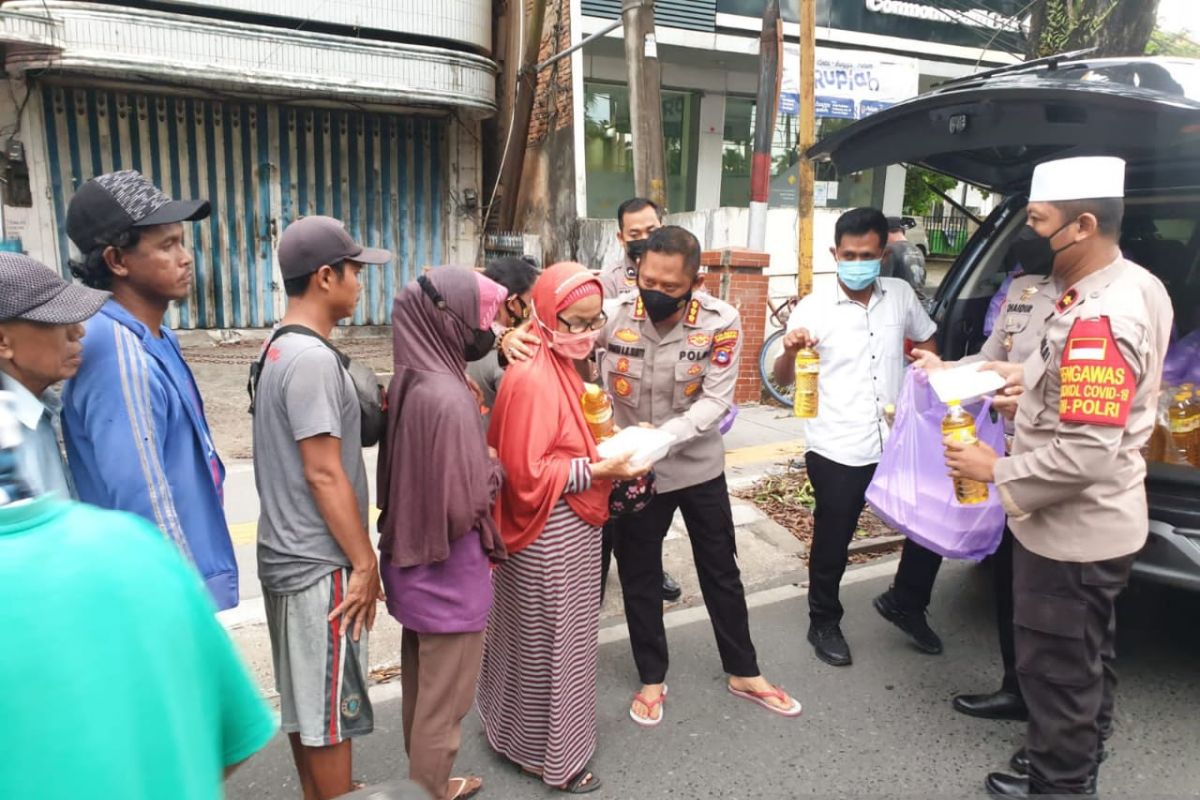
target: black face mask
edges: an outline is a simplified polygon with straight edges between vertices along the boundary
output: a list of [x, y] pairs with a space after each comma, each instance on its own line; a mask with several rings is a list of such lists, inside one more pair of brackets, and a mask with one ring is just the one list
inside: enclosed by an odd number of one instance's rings
[[639, 288], [639, 294], [646, 313], [652, 322], [657, 323], [664, 321], [685, 307], [692, 297], [691, 289], [681, 297], [674, 297], [658, 291]]
[[1028, 226], [1019, 235], [1012, 245], [1012, 252], [1026, 274], [1039, 275], [1049, 275], [1052, 271], [1054, 262], [1058, 254], [1077, 243], [1072, 242], [1056, 250], [1050, 242], [1056, 235], [1076, 221], [1072, 219], [1049, 235], [1044, 237]]
[[466, 345], [464, 349], [464, 357], [467, 362], [477, 361], [485, 357], [495, 347], [496, 335], [492, 330], [486, 330], [470, 329], [473, 337]]
[[628, 257], [631, 261], [638, 262], [647, 253], [648, 239], [632, 240], [626, 244], [626, 252]]

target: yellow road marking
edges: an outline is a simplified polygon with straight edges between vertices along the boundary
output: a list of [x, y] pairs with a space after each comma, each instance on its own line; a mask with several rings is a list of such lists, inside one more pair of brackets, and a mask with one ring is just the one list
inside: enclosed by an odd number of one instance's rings
[[[751, 446], [726, 451], [726, 468], [744, 467], [749, 465], [776, 462], [800, 456], [805, 452], [804, 439], [796, 439], [768, 444]], [[243, 545], [255, 543], [257, 534], [257, 520], [248, 522], [238, 523], [230, 525], [231, 539], [235, 545]], [[372, 527], [379, 517], [379, 509], [372, 507], [369, 514], [369, 522]]]

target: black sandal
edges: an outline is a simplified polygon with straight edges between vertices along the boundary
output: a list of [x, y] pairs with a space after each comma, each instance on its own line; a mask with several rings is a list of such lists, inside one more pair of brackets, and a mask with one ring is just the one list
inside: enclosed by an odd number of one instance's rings
[[592, 792], [601, 788], [602, 784], [601, 780], [586, 767], [559, 790], [569, 794], [583, 794]]

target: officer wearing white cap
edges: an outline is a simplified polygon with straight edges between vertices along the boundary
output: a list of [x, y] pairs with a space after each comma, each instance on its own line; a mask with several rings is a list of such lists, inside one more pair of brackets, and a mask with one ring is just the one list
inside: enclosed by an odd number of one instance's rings
[[1025, 748], [1013, 758], [1013, 767], [1027, 770], [1027, 778], [993, 772], [985, 783], [991, 794], [1008, 797], [1051, 794], [1094, 795], [1103, 742], [1111, 728], [1114, 687], [1115, 602], [1149, 533], [1141, 449], [1153, 428], [1163, 364], [1173, 318], [1171, 302], [1161, 282], [1143, 268], [1123, 258], [1117, 246], [1124, 206], [1124, 161], [1110, 157], [1079, 157], [1044, 163], [1035, 168], [1027, 212], [1029, 225], [1042, 239], [1041, 247], [1051, 260], [1056, 302], [1037, 349], [1020, 368], [1007, 370], [1016, 413], [1012, 455], [1001, 458], [985, 446], [948, 445], [947, 462], [953, 476], [995, 482], [1014, 533], [1014, 614], [1017, 673], [1029, 713]]

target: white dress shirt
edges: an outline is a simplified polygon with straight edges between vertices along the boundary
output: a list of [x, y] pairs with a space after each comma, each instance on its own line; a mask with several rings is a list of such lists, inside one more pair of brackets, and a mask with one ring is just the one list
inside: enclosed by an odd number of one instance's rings
[[4, 373], [0, 373], [0, 387], [12, 394], [15, 402], [15, 413], [22, 426], [23, 440], [17, 451], [23, 478], [36, 496], [52, 492], [65, 499], [75, 495], [60, 444], [60, 428], [61, 402], [55, 389], [48, 390], [38, 399], [21, 383]]
[[844, 466], [865, 466], [878, 462], [889, 431], [882, 409], [896, 401], [905, 373], [904, 339], [921, 342], [933, 337], [937, 326], [928, 316], [911, 286], [901, 279], [879, 277], [867, 306], [851, 300], [837, 282], [832, 292], [813, 293], [802, 299], [789, 317], [788, 331], [804, 327], [818, 342], [816, 349], [820, 356], [818, 416], [805, 422], [807, 448]]

